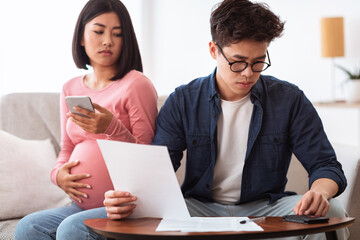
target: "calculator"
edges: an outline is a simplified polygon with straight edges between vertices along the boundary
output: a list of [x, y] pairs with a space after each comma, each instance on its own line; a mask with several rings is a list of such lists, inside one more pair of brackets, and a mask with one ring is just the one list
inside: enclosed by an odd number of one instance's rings
[[329, 219], [328, 217], [321, 217], [310, 215], [287, 215], [283, 216], [283, 218], [284, 221], [289, 221], [294, 222], [307, 224], [322, 223], [326, 223], [330, 220]]

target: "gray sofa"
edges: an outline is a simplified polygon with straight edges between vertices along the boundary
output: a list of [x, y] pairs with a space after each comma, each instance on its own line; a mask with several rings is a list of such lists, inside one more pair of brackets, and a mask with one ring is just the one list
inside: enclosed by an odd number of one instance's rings
[[[0, 129], [23, 139], [50, 139], [56, 154], [60, 149], [59, 145], [60, 139], [59, 106], [59, 93], [15, 93], [3, 96], [0, 98]], [[334, 145], [339, 160], [343, 165], [344, 170], [348, 180], [348, 186], [345, 192], [339, 198], [347, 210], [350, 216], [356, 218], [360, 217], [359, 196], [360, 198], [360, 174], [359, 176], [360, 151], [359, 147], [340, 145]], [[307, 179], [307, 174], [298, 161], [294, 158], [289, 168], [287, 189], [294, 191], [300, 194], [306, 191], [308, 182], [303, 179]], [[13, 239], [13, 234], [16, 224], [21, 217], [21, 215], [15, 219], [2, 219], [0, 222], [0, 240], [4, 240]], [[356, 240], [360, 238], [360, 224], [357, 220], [350, 230], [351, 234], [350, 239]], [[184, 174], [184, 169], [182, 166], [176, 173], [180, 184]], [[167, 97], [159, 97], [158, 106], [160, 108]], [[23, 201], [24, 207], [29, 207], [27, 201]], [[49, 178], [49, 175], [42, 177]], [[0, 210], [5, 206], [0, 206]], [[19, 192], [19, 198], [22, 192]]]

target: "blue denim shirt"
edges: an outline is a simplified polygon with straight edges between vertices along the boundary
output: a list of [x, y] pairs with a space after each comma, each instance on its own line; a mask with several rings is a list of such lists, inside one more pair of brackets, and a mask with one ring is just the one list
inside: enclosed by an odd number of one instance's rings
[[[267, 198], [271, 203], [280, 198], [294, 193], [284, 191], [287, 180], [286, 176], [290, 162], [292, 153], [299, 159], [309, 174], [309, 187], [318, 178], [328, 178], [333, 180], [338, 184], [339, 190], [337, 195], [343, 192], [347, 184], [341, 165], [337, 160], [335, 153], [325, 133], [320, 119], [312, 104], [296, 86], [287, 82], [279, 80], [271, 76], [261, 75], [258, 81], [251, 90], [250, 98], [254, 106], [249, 129], [247, 148], [242, 178], [240, 203]], [[184, 181], [181, 187], [184, 197], [193, 197], [203, 201], [213, 202], [211, 190], [217, 153], [217, 123], [221, 110], [219, 102], [220, 96], [216, 89], [216, 68], [211, 75], [193, 80], [189, 84], [178, 87], [168, 98], [159, 113], [157, 120], [157, 131], [152, 144], [167, 146], [175, 171], [180, 165], [184, 150], [187, 150], [186, 172]]]

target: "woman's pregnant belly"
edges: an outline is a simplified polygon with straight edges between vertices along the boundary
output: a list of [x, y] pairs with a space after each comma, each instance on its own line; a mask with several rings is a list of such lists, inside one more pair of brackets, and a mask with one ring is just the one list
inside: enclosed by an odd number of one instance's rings
[[99, 147], [95, 140], [88, 140], [81, 143], [77, 144], [73, 151], [69, 161], [79, 160], [79, 164], [71, 169], [71, 174], [90, 174], [90, 177], [79, 180], [77, 182], [82, 182], [90, 185], [91, 189], [86, 188], [82, 188], [76, 189], [84, 193], [88, 196], [87, 198], [81, 197], [83, 203], [75, 202], [76, 204], [83, 209], [90, 209], [99, 207], [103, 207], [104, 195], [106, 191], [114, 189], [113, 185], [110, 178], [109, 174]]

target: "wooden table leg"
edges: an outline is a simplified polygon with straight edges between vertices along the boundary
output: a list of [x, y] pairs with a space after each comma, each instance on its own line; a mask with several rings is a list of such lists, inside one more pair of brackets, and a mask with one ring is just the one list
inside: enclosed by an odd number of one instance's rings
[[326, 239], [329, 240], [338, 240], [337, 236], [336, 231], [332, 231], [324, 233], [326, 234]]

